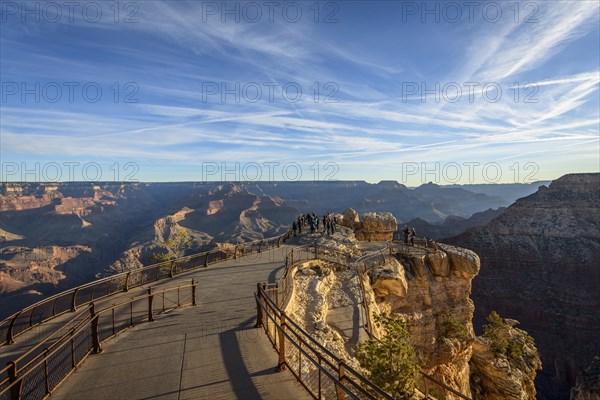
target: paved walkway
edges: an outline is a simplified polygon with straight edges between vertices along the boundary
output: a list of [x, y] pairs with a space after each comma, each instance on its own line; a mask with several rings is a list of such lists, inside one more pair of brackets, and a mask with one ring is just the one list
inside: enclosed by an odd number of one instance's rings
[[177, 279], [188, 280], [193, 277], [199, 282], [197, 290], [197, 306], [176, 310], [158, 317], [154, 322], [141, 324], [104, 345], [104, 352], [89, 357], [52, 395], [53, 399], [258, 399], [303, 399], [309, 396], [289, 372], [274, 372], [277, 362], [277, 355], [263, 331], [254, 328], [256, 309], [253, 293], [259, 281], [273, 281], [284, 272], [283, 262], [286, 248], [282, 248], [230, 261], [193, 272]]

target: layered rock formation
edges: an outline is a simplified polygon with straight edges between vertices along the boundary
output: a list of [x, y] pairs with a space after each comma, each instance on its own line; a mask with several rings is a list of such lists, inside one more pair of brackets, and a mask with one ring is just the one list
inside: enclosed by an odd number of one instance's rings
[[[488, 339], [475, 336], [472, 320], [475, 306], [470, 298], [472, 280], [478, 274], [480, 267], [479, 257], [473, 251], [442, 244], [435, 250], [416, 247], [407, 252], [406, 247], [398, 246], [391, 257], [385, 252], [368, 250], [360, 246], [376, 243], [355, 242], [351, 231], [346, 234], [341, 232], [333, 236], [307, 234], [306, 239], [319, 240], [319, 244], [341, 250], [352, 248], [354, 259], [366, 260], [354, 265], [360, 275], [356, 276], [350, 271], [336, 271], [335, 266], [318, 260], [305, 262], [297, 271], [293, 299], [288, 305], [289, 314], [329, 349], [353, 365], [354, 348], [363, 330], [360, 326], [370, 326], [373, 334], [380, 337], [382, 333], [373, 322], [373, 314], [384, 312], [404, 320], [411, 335], [411, 342], [417, 353], [419, 367], [426, 373], [465, 395], [480, 399], [535, 399], [536, 392], [533, 381], [540, 364], [536, 349], [524, 331], [511, 327], [508, 334], [526, 356], [518, 362], [491, 351]], [[342, 320], [359, 331], [348, 330], [332, 321], [331, 313], [344, 312]], [[352, 319], [365, 314], [367, 319], [359, 324]], [[357, 310], [367, 304], [367, 313]], [[356, 292], [363, 287], [367, 290], [361, 295]], [[437, 387], [438, 393], [443, 399], [442, 389]], [[430, 385], [434, 393], [436, 388]]]
[[510, 357], [498, 354], [494, 350], [492, 341], [484, 337], [476, 337], [473, 343], [473, 355], [470, 361], [471, 371], [471, 388], [474, 399], [498, 400], [511, 399], [536, 399], [536, 391], [534, 383], [537, 371], [541, 369], [541, 362], [536, 348], [526, 332], [514, 327], [517, 321], [507, 320], [509, 327], [506, 333], [506, 339], [517, 344], [520, 354]]
[[475, 228], [446, 241], [472, 249], [480, 255], [482, 266], [480, 275], [473, 283], [473, 296], [476, 306], [475, 321], [481, 324], [485, 315], [494, 309], [506, 317], [517, 319], [534, 338], [542, 357], [543, 369], [536, 382], [543, 398], [563, 399], [568, 397], [570, 387], [574, 385], [578, 373], [590, 363], [595, 355], [600, 355], [600, 234], [600, 174], [570, 174], [553, 181], [549, 187], [541, 186], [536, 193], [519, 200], [498, 217], [483, 227]]
[[[405, 320], [412, 337], [412, 343], [419, 356], [422, 370], [468, 396], [471, 396], [469, 361], [472, 355], [472, 343], [475, 337], [472, 324], [474, 305], [469, 297], [472, 279], [479, 271], [479, 260], [476, 254], [469, 251], [444, 245], [443, 251], [430, 252], [424, 251], [409, 253], [401, 252], [381, 270], [375, 269], [370, 276], [379, 310]], [[450, 326], [457, 328], [451, 332]]]
[[56, 284], [65, 277], [64, 272], [56, 267], [60, 266], [63, 270], [66, 263], [70, 262], [80, 256], [85, 255], [91, 251], [89, 247], [78, 245], [73, 246], [42, 246], [34, 248], [15, 246], [7, 246], [0, 249], [0, 258], [3, 264], [3, 269], [0, 273], [0, 293], [7, 293], [18, 289], [22, 287], [38, 283], [49, 283]]

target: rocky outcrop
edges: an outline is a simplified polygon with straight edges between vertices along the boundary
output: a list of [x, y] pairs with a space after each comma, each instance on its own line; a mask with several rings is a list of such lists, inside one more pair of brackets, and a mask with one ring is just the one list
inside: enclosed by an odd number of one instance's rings
[[512, 399], [527, 400], [536, 398], [536, 392], [534, 381], [537, 371], [542, 368], [537, 350], [526, 332], [514, 327], [516, 321], [509, 320], [510, 327], [506, 333], [506, 339], [510, 340], [517, 345], [521, 354], [509, 357], [503, 354], [498, 354], [493, 351], [491, 341], [484, 337], [476, 337], [473, 343], [473, 353], [470, 361], [471, 373], [471, 388], [475, 399], [497, 400]]
[[475, 337], [472, 324], [474, 305], [470, 298], [471, 281], [479, 270], [479, 260], [476, 254], [467, 250], [445, 245], [441, 251], [422, 251], [410, 253], [401, 252], [383, 268], [374, 270], [371, 274], [371, 285], [375, 294], [379, 310], [405, 320], [412, 337], [411, 341], [417, 352], [424, 371], [459, 391], [469, 396], [471, 392], [469, 362], [472, 352], [472, 343]]
[[[319, 245], [344, 250], [348, 242], [353, 244], [354, 258], [365, 252], [355, 267], [359, 275], [356, 280], [350, 271], [338, 270], [335, 266], [319, 260], [309, 261], [298, 268], [294, 281], [295, 286], [293, 300], [287, 304], [287, 312], [330, 350], [352, 363], [358, 333], [349, 335], [343, 324], [338, 325], [332, 315], [343, 315], [338, 321], [352, 321], [352, 315], [366, 315], [360, 326], [368, 326], [377, 338], [384, 333], [373, 323], [375, 314], [383, 312], [404, 320], [411, 335], [411, 343], [416, 350], [419, 366], [423, 371], [463, 394], [486, 400], [485, 393], [495, 393], [490, 399], [510, 398], [534, 400], [536, 392], [533, 381], [540, 364], [536, 349], [524, 331], [515, 328], [511, 322], [509, 337], [523, 344], [524, 362], [515, 363], [492, 352], [486, 338], [475, 336], [472, 320], [475, 306], [470, 298], [472, 280], [480, 272], [480, 258], [470, 250], [438, 243], [437, 249], [413, 248], [409, 251], [403, 246], [392, 247], [392, 253], [365, 247], [368, 243], [354, 241], [352, 232], [333, 235], [305, 235], [306, 240], [320, 238]], [[356, 309], [366, 304], [365, 313]], [[365, 291], [362, 296], [356, 292], [364, 287]]]
[[523, 328], [533, 336], [542, 358], [543, 370], [537, 376], [537, 388], [546, 399], [563, 399], [568, 397], [570, 388], [574, 385], [577, 374], [591, 362], [594, 355], [600, 354], [600, 290], [600, 174], [570, 174], [553, 181], [549, 187], [541, 186], [536, 193], [519, 200], [498, 217], [484, 226], [471, 229], [460, 235], [444, 241], [472, 249], [481, 257], [481, 272], [473, 284], [473, 296], [476, 306], [475, 322], [479, 325], [493, 309], [503, 316], [519, 320]]
[[427, 373], [463, 394], [479, 399], [534, 399], [536, 392], [533, 382], [540, 364], [533, 342], [526, 341], [526, 332], [511, 327], [510, 334], [514, 340], [523, 342], [526, 363], [512, 363], [502, 359], [491, 351], [485, 338], [475, 336], [472, 321], [475, 306], [470, 298], [472, 280], [480, 272], [480, 258], [472, 251], [439, 243], [437, 251], [417, 249], [407, 253], [402, 249], [384, 265], [373, 269], [368, 273], [379, 312], [384, 311], [406, 321], [411, 337], [411, 342], [418, 355], [420, 367]]

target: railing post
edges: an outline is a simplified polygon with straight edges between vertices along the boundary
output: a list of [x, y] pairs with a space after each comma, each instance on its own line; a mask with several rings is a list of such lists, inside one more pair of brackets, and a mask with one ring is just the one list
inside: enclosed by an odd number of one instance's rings
[[255, 300], [256, 300], [257, 314], [257, 320], [255, 326], [255, 328], [259, 328], [263, 326], [263, 316], [262, 307], [260, 306], [261, 290], [261, 284], [257, 282], [257, 290]]
[[153, 302], [154, 296], [152, 293], [152, 287], [149, 287], [148, 290], [148, 320], [149, 322], [153, 322], [154, 321], [153, 312]]
[[31, 312], [30, 314], [29, 321], [29, 326], [32, 327], [33, 325], [33, 319], [34, 313], [37, 307], [34, 307]]
[[95, 307], [94, 303], [91, 303], [89, 308], [91, 316], [91, 327], [92, 333], [91, 331], [92, 336], [93, 352], [95, 355], [103, 351], [100, 344], [99, 336], [98, 321], [98, 316], [95, 312]]
[[346, 395], [345, 392], [341, 386], [342, 381], [345, 373], [344, 364], [340, 362], [338, 365], [338, 378], [339, 384], [336, 384], [336, 388], [337, 400], [341, 400], [345, 399]]
[[284, 330], [286, 325], [285, 318], [286, 320], [285, 314], [281, 311], [280, 320], [280, 326], [278, 330], [278, 341], [279, 347], [278, 351], [279, 355], [278, 364], [276, 371], [283, 371], [286, 369], [285, 350], [285, 337]]
[[7, 332], [6, 343], [8, 344], [12, 344], [15, 342], [14, 339], [13, 334], [14, 324], [15, 322], [21, 314], [22, 313], [22, 309], [21, 311], [19, 311], [17, 315], [12, 319]]
[[192, 279], [192, 305], [195, 306], [197, 305], [196, 298], [196, 283], [194, 279]]
[[131, 273], [131, 271], [129, 271], [126, 276], [124, 291], [124, 292], [128, 292], [129, 288], [129, 280]]
[[12, 386], [10, 392], [10, 396], [11, 400], [21, 400], [22, 379], [18, 379], [17, 374], [17, 365], [15, 361], [11, 361], [6, 364], [11, 366], [8, 368], [9, 381], [11, 384], [16, 381], [18, 382]]
[[52, 310], [52, 316], [54, 317], [56, 315], [55, 310], [56, 303], [59, 297], [58, 297], [53, 301]]
[[73, 338], [75, 328], [71, 328], [70, 332], [70, 336], [71, 354], [71, 363], [73, 370], [76, 366], [75, 361], [75, 355], [74, 336]]
[[47, 358], [48, 350], [49, 349], [45, 349], [44, 354], [44, 367], [45, 387], [45, 392], [47, 396], [50, 392], [49, 381], [48, 360], [48, 356]]

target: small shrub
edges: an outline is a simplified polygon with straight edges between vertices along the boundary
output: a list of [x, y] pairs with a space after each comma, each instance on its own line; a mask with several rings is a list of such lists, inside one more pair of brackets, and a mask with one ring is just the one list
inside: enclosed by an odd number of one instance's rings
[[505, 353], [507, 357], [517, 362], [522, 362], [523, 358], [523, 354], [522, 350], [520, 346], [516, 341], [512, 340], [508, 340], [507, 343], [506, 353]]
[[192, 242], [190, 237], [187, 231], [183, 230], [179, 230], [172, 236], [174, 237], [163, 241], [162, 245], [167, 251], [163, 253], [155, 253], [149, 258], [153, 261], [170, 261], [179, 257], [183, 256], [187, 248], [191, 247]]
[[[490, 347], [496, 356], [505, 356], [519, 366], [525, 365], [524, 353], [526, 352], [526, 346], [534, 346], [534, 339], [522, 330], [520, 336], [524, 342], [523, 343], [511, 337], [510, 332], [511, 326], [493, 310], [487, 318], [488, 324], [484, 324], [484, 332], [483, 336], [490, 341]], [[539, 356], [536, 354], [534, 358]]]
[[405, 322], [391, 317], [384, 313], [375, 316], [376, 325], [383, 328], [385, 335], [381, 340], [375, 339], [370, 339], [359, 343], [356, 353], [356, 357], [361, 365], [366, 371], [367, 378], [387, 392], [399, 398], [414, 393], [415, 382], [418, 372], [415, 351], [410, 342], [410, 334], [407, 330]]
[[483, 336], [490, 341], [490, 347], [496, 356], [502, 355], [506, 355], [508, 343], [507, 339], [503, 336], [507, 334], [508, 327], [496, 311], [492, 311], [486, 319], [489, 322], [483, 326], [484, 331]]
[[461, 323], [455, 319], [449, 318], [444, 324], [445, 336], [462, 340], [466, 340], [468, 336], [468, 333], [465, 325]]

